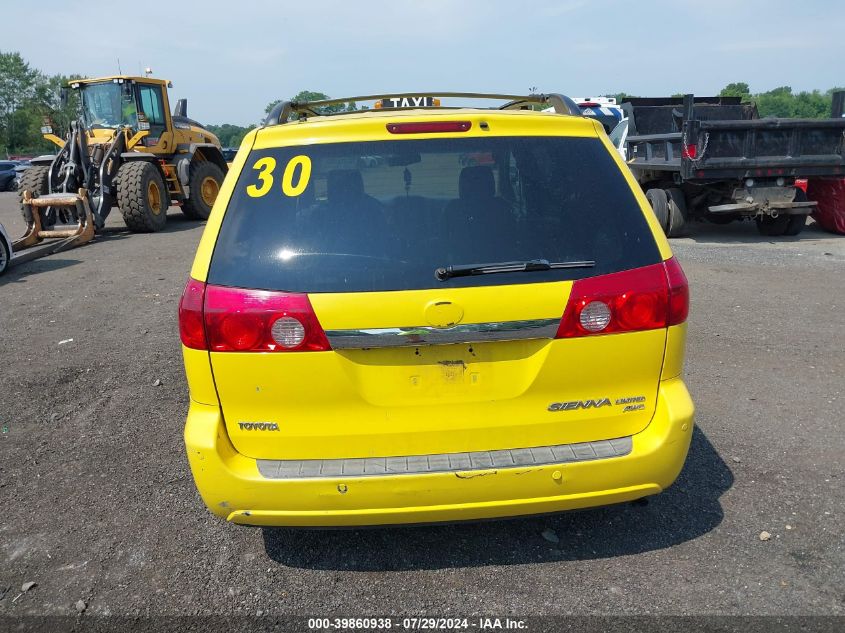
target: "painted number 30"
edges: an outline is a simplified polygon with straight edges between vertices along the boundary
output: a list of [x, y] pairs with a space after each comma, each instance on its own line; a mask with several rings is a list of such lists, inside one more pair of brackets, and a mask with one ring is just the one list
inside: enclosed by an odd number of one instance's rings
[[[310, 158], [304, 155], [299, 155], [292, 158], [287, 164], [282, 175], [282, 190], [285, 195], [291, 197], [296, 197], [302, 194], [307, 187], [310, 180], [312, 166]], [[247, 186], [246, 190], [248, 195], [255, 198], [264, 196], [272, 189], [274, 182], [274, 171], [277, 164], [275, 159], [271, 157], [264, 157], [255, 162], [252, 168], [257, 171], [258, 183]]]

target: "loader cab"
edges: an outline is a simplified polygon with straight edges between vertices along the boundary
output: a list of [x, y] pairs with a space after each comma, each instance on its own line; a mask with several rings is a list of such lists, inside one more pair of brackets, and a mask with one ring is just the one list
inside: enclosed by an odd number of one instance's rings
[[126, 126], [137, 132], [147, 131], [140, 144], [148, 151], [154, 153], [171, 153], [174, 148], [172, 126], [167, 91], [168, 81], [138, 77], [114, 77], [110, 78], [73, 82], [69, 87], [79, 91], [83, 120], [92, 140], [111, 138], [115, 130]]

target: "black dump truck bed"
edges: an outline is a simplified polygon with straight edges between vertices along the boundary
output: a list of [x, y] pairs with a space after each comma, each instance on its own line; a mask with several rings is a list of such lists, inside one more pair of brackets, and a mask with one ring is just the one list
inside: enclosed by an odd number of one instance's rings
[[627, 160], [633, 170], [678, 172], [682, 181], [709, 181], [729, 178], [835, 176], [845, 174], [845, 119], [841, 115], [841, 99], [839, 105], [840, 116], [827, 119], [805, 119], [759, 118], [755, 104], [742, 103], [738, 97], [695, 97], [688, 95], [682, 98], [631, 99], [621, 105], [628, 119]]
[[631, 99], [622, 103], [627, 119], [620, 124], [625, 145], [621, 150], [651, 204], [659, 223], [670, 237], [682, 235], [688, 222], [694, 219], [723, 224], [738, 220], [754, 220], [761, 234], [768, 236], [796, 236], [803, 228], [816, 203], [808, 199], [795, 180], [811, 177], [842, 177], [845, 173], [845, 120], [842, 116], [845, 92], [834, 93], [831, 117], [827, 119], [760, 118], [756, 106], [734, 97], [700, 97]]

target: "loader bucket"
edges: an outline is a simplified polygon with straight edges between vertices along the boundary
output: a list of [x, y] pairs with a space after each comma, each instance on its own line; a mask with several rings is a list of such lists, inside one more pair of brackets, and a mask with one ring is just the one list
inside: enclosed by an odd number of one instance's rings
[[[77, 193], [62, 193], [48, 194], [33, 198], [29, 191], [23, 191], [23, 205], [28, 217], [26, 233], [12, 244], [12, 249], [15, 253], [27, 251], [14, 257], [14, 263], [20, 263], [73, 248], [91, 241], [94, 236], [94, 226], [92, 214], [85, 189], [79, 189]], [[42, 230], [40, 209], [47, 207], [60, 208], [74, 208], [77, 219], [77, 227], [65, 230]]]

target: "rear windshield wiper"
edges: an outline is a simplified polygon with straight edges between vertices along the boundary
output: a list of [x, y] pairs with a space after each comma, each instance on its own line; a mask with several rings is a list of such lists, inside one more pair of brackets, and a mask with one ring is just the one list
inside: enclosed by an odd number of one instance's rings
[[470, 264], [440, 267], [435, 270], [435, 276], [438, 280], [443, 281], [456, 277], [500, 273], [546, 271], [554, 269], [565, 269], [590, 268], [595, 266], [595, 261], [584, 261], [550, 262], [545, 259], [533, 259], [535, 260], [479, 264]]

